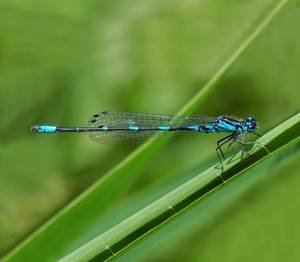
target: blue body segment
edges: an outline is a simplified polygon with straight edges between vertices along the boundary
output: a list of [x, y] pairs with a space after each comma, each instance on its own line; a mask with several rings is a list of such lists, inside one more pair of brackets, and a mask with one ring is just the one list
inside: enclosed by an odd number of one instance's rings
[[55, 133], [57, 129], [57, 126], [41, 125], [42, 126], [38, 126], [37, 132], [40, 133]]
[[139, 127], [137, 126], [128, 126], [128, 129], [134, 131], [138, 131], [139, 129]]
[[198, 131], [199, 131], [199, 125], [188, 125], [187, 128], [191, 130]]
[[231, 124], [229, 124], [225, 122], [222, 121], [222, 123], [221, 121], [218, 127], [219, 130], [222, 130], [222, 132], [229, 133], [236, 131], [237, 131], [237, 128]]
[[166, 126], [158, 126], [158, 128], [159, 130], [168, 131], [171, 129], [171, 126], [170, 126], [164, 125]]

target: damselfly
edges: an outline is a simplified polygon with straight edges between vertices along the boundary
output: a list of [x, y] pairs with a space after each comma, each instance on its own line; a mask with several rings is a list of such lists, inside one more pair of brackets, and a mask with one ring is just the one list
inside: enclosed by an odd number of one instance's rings
[[62, 127], [46, 125], [35, 125], [31, 128], [33, 132], [42, 133], [73, 132], [88, 132], [91, 138], [96, 141], [101, 143], [112, 144], [137, 142], [141, 142], [148, 139], [155, 140], [182, 132], [195, 132], [208, 134], [213, 133], [228, 133], [228, 135], [218, 141], [216, 149], [217, 154], [221, 163], [225, 156], [222, 149], [225, 144], [231, 145], [234, 141], [245, 146], [253, 142], [246, 142], [245, 137], [248, 132], [260, 136], [256, 133], [257, 127], [257, 123], [255, 118], [249, 116], [246, 120], [240, 119], [236, 119], [226, 116], [211, 117], [203, 116], [173, 116], [160, 114], [140, 113], [116, 112], [107, 112], [105, 111], [94, 115], [88, 121], [89, 126], [83, 127]]

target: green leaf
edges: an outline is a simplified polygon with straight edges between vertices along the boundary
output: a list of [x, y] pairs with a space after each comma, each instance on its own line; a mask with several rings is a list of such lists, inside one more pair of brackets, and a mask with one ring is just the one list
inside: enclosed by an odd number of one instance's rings
[[[167, 221], [182, 211], [194, 202], [200, 199], [206, 194], [214, 190], [231, 178], [240, 174], [244, 171], [262, 161], [270, 155], [300, 141], [300, 112], [297, 115], [289, 119], [269, 132], [265, 135], [256, 141], [257, 143], [247, 154], [244, 159], [242, 151], [232, 158], [229, 158], [224, 164], [224, 172], [220, 171], [219, 165], [210, 168], [156, 201], [123, 221], [109, 230], [76, 250], [61, 260], [63, 261], [86, 261], [95, 258], [101, 260], [106, 259], [115, 255], [123, 249], [131, 245], [141, 237], [162, 225]], [[268, 148], [268, 153], [265, 148]]]

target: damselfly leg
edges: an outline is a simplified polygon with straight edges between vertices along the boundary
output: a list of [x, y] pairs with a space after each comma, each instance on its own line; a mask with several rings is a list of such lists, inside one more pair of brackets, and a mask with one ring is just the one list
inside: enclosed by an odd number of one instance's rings
[[223, 138], [218, 141], [217, 140], [217, 145], [216, 152], [218, 157], [221, 164], [222, 170], [223, 172], [223, 160], [225, 160], [225, 156], [222, 150], [222, 147], [227, 143], [232, 140], [233, 140], [233, 138], [236, 134], [237, 133], [233, 133]]
[[[266, 146], [261, 143], [257, 141], [246, 141], [245, 137], [245, 133], [241, 136], [237, 138], [239, 139], [236, 139], [236, 142], [244, 146], [244, 147], [250, 145], [256, 145], [266, 150], [267, 153], [271, 153], [270, 152], [267, 148]], [[242, 139], [240, 140], [239, 138], [241, 137]], [[255, 134], [259, 136], [259, 135], [255, 133]]]
[[[265, 149], [267, 153], [270, 153], [268, 149], [261, 143], [256, 141], [252, 141], [250, 142], [246, 141], [246, 137], [247, 133], [245, 132], [241, 133], [235, 132], [221, 139], [217, 142], [217, 146], [216, 150], [223, 172], [223, 160], [225, 160], [225, 156], [222, 150], [222, 147], [226, 145], [228, 142], [228, 147], [229, 149], [232, 145], [235, 142], [243, 146], [243, 152], [246, 152], [246, 150], [244, 150], [245, 147], [249, 145], [257, 145]], [[258, 136], [259, 136], [256, 132], [255, 134]]]

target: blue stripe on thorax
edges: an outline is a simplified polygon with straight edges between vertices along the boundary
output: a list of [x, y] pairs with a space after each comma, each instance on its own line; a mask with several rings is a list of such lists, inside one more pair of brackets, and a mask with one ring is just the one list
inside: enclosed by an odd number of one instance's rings
[[237, 132], [240, 128], [237, 126], [233, 125], [229, 123], [224, 122], [226, 121], [222, 121], [218, 124], [218, 128], [219, 128], [221, 132]]

